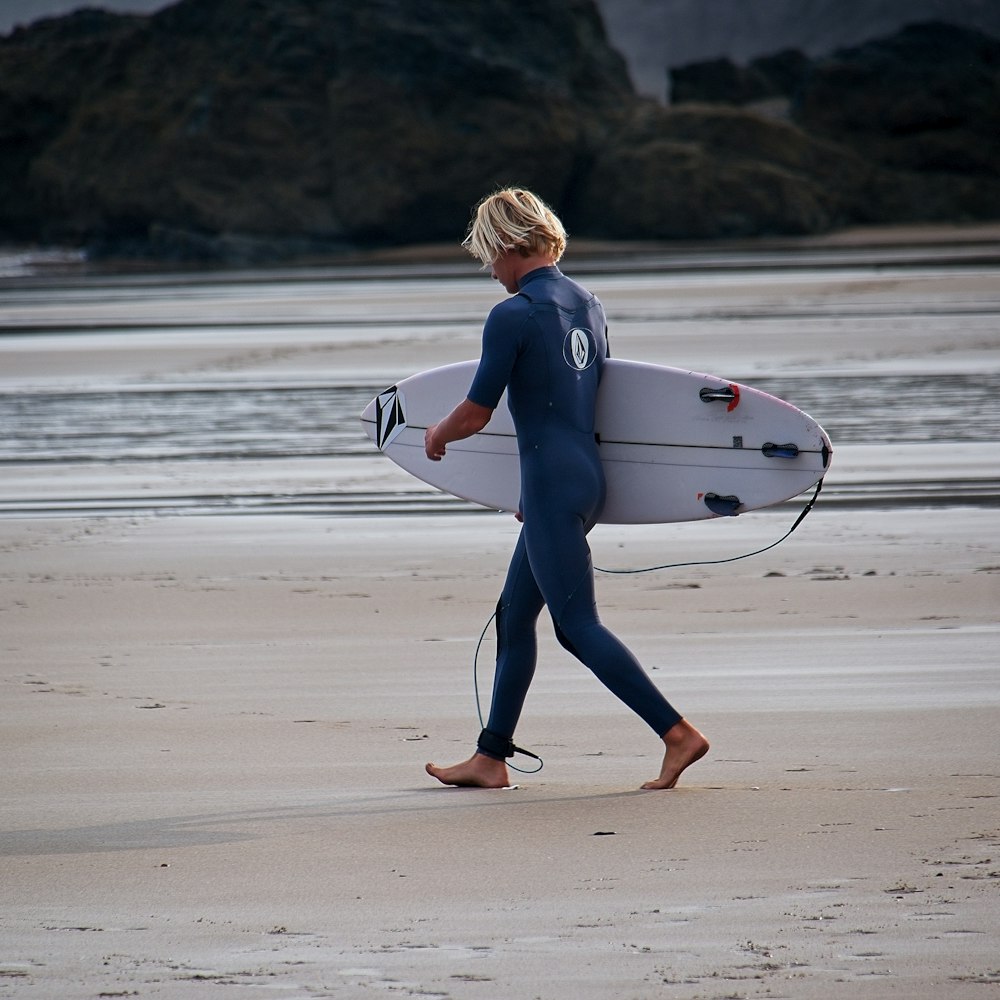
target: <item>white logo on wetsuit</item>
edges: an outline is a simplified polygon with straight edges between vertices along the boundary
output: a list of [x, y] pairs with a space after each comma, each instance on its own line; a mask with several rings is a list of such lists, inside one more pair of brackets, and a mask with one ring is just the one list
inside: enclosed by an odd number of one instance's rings
[[588, 329], [574, 328], [568, 332], [564, 341], [563, 353], [566, 363], [571, 367], [579, 371], [585, 370], [593, 364], [596, 358], [596, 347], [592, 333]]

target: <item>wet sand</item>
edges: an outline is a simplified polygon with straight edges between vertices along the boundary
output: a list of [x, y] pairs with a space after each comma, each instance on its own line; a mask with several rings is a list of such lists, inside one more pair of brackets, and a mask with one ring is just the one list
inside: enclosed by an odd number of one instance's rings
[[[477, 728], [472, 692], [473, 637], [490, 613], [514, 531], [507, 519], [443, 516], [403, 518], [204, 517], [0, 522], [2, 548], [5, 953], [0, 974], [12, 996], [204, 996], [259, 996], [362, 995], [602, 997], [613, 996], [978, 997], [996, 981], [1000, 700], [996, 663], [1000, 515], [995, 511], [816, 512], [783, 548], [737, 565], [600, 581], [605, 619], [629, 641], [663, 689], [713, 738], [713, 750], [672, 793], [636, 792], [659, 769], [658, 743], [543, 634], [541, 664], [518, 739], [545, 758], [545, 769], [510, 792], [434, 788], [421, 765], [465, 756]], [[594, 542], [597, 561], [696, 558], [771, 539], [775, 517], [721, 539], [696, 528], [607, 530]], [[489, 645], [480, 660], [488, 688]]]
[[[19, 998], [357, 996], [601, 998], [982, 998], [1000, 986], [1000, 696], [996, 654], [1000, 600], [1000, 510], [989, 487], [976, 500], [871, 497], [873, 482], [954, 481], [997, 459], [997, 442], [856, 445], [836, 452], [829, 491], [788, 542], [744, 562], [598, 580], [604, 619], [629, 642], [663, 690], [714, 742], [673, 792], [637, 791], [659, 769], [659, 743], [560, 649], [543, 623], [540, 665], [517, 740], [545, 758], [545, 768], [507, 791], [444, 790], [422, 773], [426, 759], [450, 764], [467, 753], [478, 729], [471, 671], [476, 640], [494, 605], [517, 527], [509, 516], [450, 512], [397, 516], [197, 510], [25, 511], [25, 502], [142, 496], [249, 493], [255, 475], [289, 491], [409, 488], [364, 456], [284, 462], [17, 464], [4, 468], [0, 500], [21, 507], [0, 518], [0, 749], [4, 763], [0, 875], [4, 889], [0, 994]], [[640, 306], [638, 277], [612, 290], [624, 328], [617, 355], [719, 370], [718, 357], [732, 359], [731, 377], [781, 370], [1000, 370], [996, 277], [959, 270], [938, 275], [851, 274], [708, 288], [691, 279], [648, 320], [622, 315]], [[371, 342], [354, 327], [241, 334], [139, 335], [136, 348], [108, 332], [52, 331], [4, 339], [4, 389], [88, 382], [315, 377], [322, 368], [374, 377], [469, 355], [474, 329], [427, 323], [418, 355], [399, 333]], [[698, 525], [597, 528], [594, 561], [607, 569], [729, 556], [773, 542], [795, 517], [793, 508]], [[496, 298], [488, 282], [458, 286], [461, 316]], [[491, 638], [480, 653], [480, 689], [489, 690]], [[946, 325], [929, 320], [928, 300], [951, 309]], [[765, 342], [782, 347], [776, 367], [758, 352]], [[744, 295], [737, 308], [719, 316], [720, 300]], [[683, 310], [662, 338], [665, 309]]]

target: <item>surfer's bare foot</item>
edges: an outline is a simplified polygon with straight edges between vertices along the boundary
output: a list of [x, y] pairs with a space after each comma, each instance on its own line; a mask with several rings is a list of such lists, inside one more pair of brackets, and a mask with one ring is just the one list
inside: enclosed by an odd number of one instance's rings
[[671, 789], [675, 787], [680, 776], [686, 768], [700, 759], [708, 752], [710, 745], [707, 738], [683, 718], [662, 737], [666, 748], [659, 778], [645, 783], [640, 787], [649, 790]]
[[508, 769], [505, 763], [477, 752], [468, 760], [450, 767], [440, 767], [432, 763], [426, 765], [426, 772], [446, 785], [466, 787], [503, 788], [509, 785]]

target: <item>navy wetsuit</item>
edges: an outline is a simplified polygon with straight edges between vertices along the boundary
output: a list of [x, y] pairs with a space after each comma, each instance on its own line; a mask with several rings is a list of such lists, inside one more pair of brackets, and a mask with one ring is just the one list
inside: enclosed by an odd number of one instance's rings
[[682, 718], [647, 677], [632, 653], [599, 621], [594, 594], [593, 568], [586, 536], [600, 515], [605, 496], [605, 483], [594, 432], [597, 389], [607, 352], [606, 321], [602, 304], [588, 291], [552, 266], [531, 271], [519, 281], [519, 293], [493, 307], [484, 327], [482, 359], [467, 397], [474, 403], [495, 409], [506, 387], [520, 455], [522, 530], [509, 567], [497, 614], [498, 653], [492, 708], [479, 751], [503, 759], [489, 733], [503, 741], [511, 741], [535, 667], [537, 617], [547, 605], [560, 642], [661, 737]]

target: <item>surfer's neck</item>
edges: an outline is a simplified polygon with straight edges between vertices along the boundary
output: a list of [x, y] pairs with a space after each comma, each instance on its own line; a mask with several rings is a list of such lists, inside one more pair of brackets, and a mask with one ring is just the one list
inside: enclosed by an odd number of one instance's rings
[[542, 268], [554, 266], [557, 261], [551, 254], [536, 254], [525, 257], [520, 255], [517, 251], [511, 250], [498, 257], [492, 264], [492, 277], [499, 281], [510, 294], [518, 293], [520, 280], [531, 272]]

